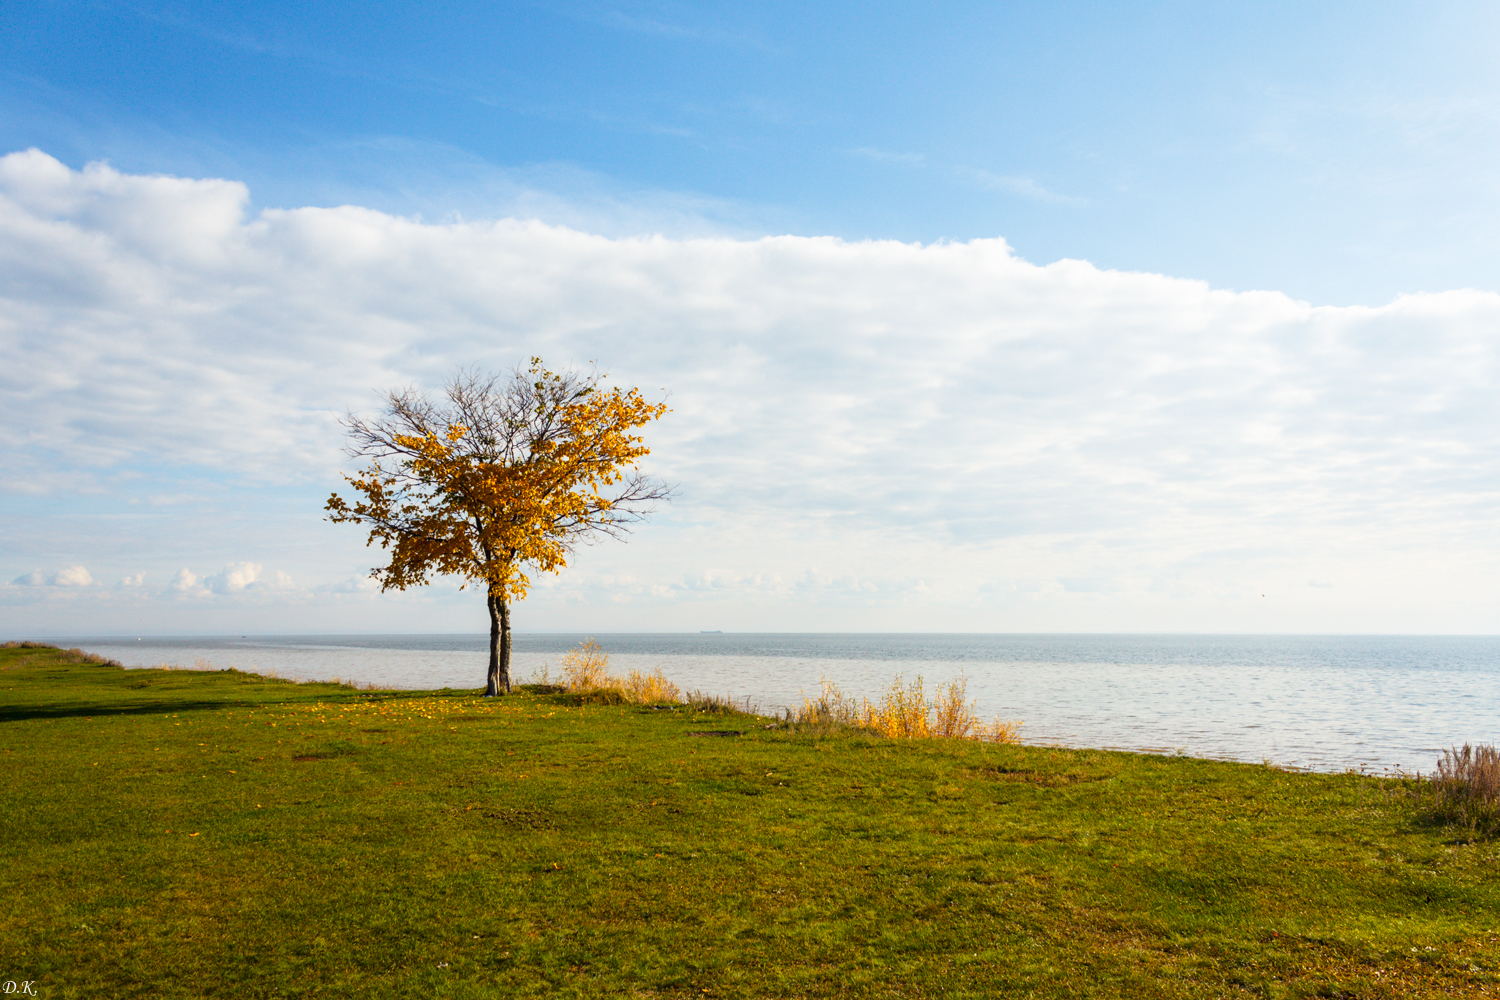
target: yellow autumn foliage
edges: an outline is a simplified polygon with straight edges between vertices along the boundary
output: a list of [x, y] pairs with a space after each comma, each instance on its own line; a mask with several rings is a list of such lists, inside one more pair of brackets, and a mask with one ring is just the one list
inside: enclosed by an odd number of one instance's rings
[[446, 403], [436, 403], [412, 388], [387, 392], [387, 415], [370, 421], [351, 414], [345, 423], [353, 440], [352, 454], [371, 459], [363, 473], [344, 477], [357, 494], [352, 502], [334, 493], [325, 505], [330, 521], [357, 523], [368, 528], [368, 542], [389, 551], [389, 561], [370, 572], [385, 591], [425, 584], [431, 575], [455, 575], [484, 587], [491, 620], [491, 655], [485, 692], [490, 696], [510, 691], [510, 604], [527, 596], [533, 572], [559, 573], [577, 541], [598, 534], [620, 537], [672, 492], [636, 465], [650, 451], [636, 430], [667, 413], [666, 404], [648, 401], [637, 389], [604, 388], [599, 376], [550, 372], [534, 357], [528, 369], [514, 371], [508, 378], [461, 370], [445, 387]]

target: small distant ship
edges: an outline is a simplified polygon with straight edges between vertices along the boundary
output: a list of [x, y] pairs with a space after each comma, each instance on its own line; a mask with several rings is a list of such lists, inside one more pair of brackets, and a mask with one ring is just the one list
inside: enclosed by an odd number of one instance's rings
[[722, 634], [722, 630], [700, 630], [700, 634]]

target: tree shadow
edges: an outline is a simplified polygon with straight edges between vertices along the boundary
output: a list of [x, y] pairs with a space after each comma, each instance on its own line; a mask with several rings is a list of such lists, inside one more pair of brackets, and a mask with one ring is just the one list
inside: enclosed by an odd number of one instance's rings
[[266, 707], [266, 702], [242, 700], [208, 701], [188, 701], [172, 700], [133, 705], [90, 703], [77, 703], [62, 705], [16, 706], [0, 706], [0, 723], [26, 720], [146, 715], [217, 710], [228, 708], [251, 708]]
[[227, 709], [251, 709], [284, 708], [317, 702], [328, 704], [337, 701], [364, 703], [409, 699], [413, 697], [444, 695], [452, 697], [472, 696], [469, 692], [403, 691], [363, 691], [344, 699], [302, 697], [290, 699], [228, 697], [221, 699], [194, 699], [167, 698], [125, 704], [87, 701], [34, 705], [0, 705], [0, 723], [25, 720], [149, 715], [182, 712], [217, 711]]

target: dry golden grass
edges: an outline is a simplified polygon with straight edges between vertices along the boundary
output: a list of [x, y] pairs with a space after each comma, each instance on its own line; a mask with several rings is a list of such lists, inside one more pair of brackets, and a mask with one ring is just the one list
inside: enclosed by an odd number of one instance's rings
[[564, 655], [562, 665], [566, 688], [572, 692], [587, 692], [613, 686], [607, 673], [608, 655], [593, 638], [589, 638]]
[[933, 706], [925, 696], [924, 679], [919, 675], [909, 684], [904, 684], [899, 674], [877, 703], [866, 700], [863, 705], [862, 723], [865, 727], [889, 738], [926, 738], [937, 735], [929, 724]]
[[908, 684], [898, 675], [877, 701], [857, 699], [844, 693], [831, 681], [824, 678], [818, 698], [804, 698], [803, 707], [784, 713], [783, 720], [790, 727], [823, 730], [857, 727], [890, 738], [964, 738], [997, 743], [1017, 743], [1021, 722], [996, 719], [991, 723], [981, 723], [973, 713], [973, 702], [966, 697], [966, 678], [960, 677], [939, 686], [933, 698], [927, 698], [924, 679], [920, 675]]
[[749, 715], [759, 714], [747, 697], [738, 703], [728, 698], [716, 695], [711, 695], [700, 690], [694, 690], [686, 693], [682, 700], [683, 704], [693, 711], [701, 713], [731, 714], [738, 713]]
[[933, 703], [932, 711], [934, 719], [931, 729], [932, 735], [949, 738], [972, 737], [980, 724], [972, 712], [972, 702], [965, 699], [967, 679], [961, 676], [939, 688]]
[[[564, 655], [562, 665], [566, 691], [583, 695], [595, 695], [606, 692], [618, 692], [622, 702], [634, 704], [676, 704], [681, 702], [681, 694], [677, 686], [667, 678], [659, 668], [649, 673], [632, 670], [623, 678], [610, 674], [608, 668], [608, 654], [594, 639], [590, 638]], [[548, 679], [548, 674], [543, 674], [543, 683]]]
[[859, 703], [853, 698], [844, 694], [834, 683], [825, 678], [821, 682], [821, 695], [816, 699], [804, 698], [804, 705], [794, 712], [788, 709], [782, 720], [795, 727], [823, 730], [861, 726], [861, 711]]
[[625, 694], [627, 701], [637, 704], [653, 704], [678, 703], [681, 699], [677, 685], [668, 680], [659, 668], [649, 674], [645, 674], [632, 670], [618, 686]]
[[1428, 781], [1434, 816], [1441, 821], [1465, 826], [1477, 832], [1491, 835], [1500, 830], [1500, 751], [1492, 744], [1482, 744], [1476, 747], [1467, 743], [1460, 749], [1445, 750], [1437, 763], [1437, 771]]
[[981, 741], [1005, 744], [1019, 743], [1019, 734], [1023, 724], [1021, 720], [1003, 720], [997, 715], [990, 723], [976, 723], [972, 734], [973, 738]]

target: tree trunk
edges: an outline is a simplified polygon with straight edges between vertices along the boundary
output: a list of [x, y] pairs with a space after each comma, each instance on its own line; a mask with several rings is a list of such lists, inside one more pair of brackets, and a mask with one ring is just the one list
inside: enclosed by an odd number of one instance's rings
[[487, 603], [491, 621], [490, 640], [490, 653], [485, 696], [490, 697], [510, 693], [512, 689], [510, 674], [511, 633], [508, 603], [501, 588], [492, 585], [488, 590]]

